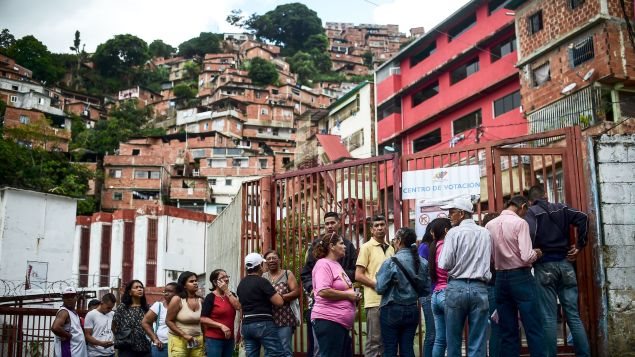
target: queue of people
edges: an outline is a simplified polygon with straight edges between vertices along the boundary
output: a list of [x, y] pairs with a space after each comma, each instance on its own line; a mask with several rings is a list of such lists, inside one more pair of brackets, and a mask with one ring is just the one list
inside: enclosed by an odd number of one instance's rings
[[[176, 282], [165, 285], [164, 300], [148, 306], [142, 281], [134, 280], [128, 283], [114, 312], [115, 296], [107, 293], [87, 315], [83, 324], [75, 308], [77, 293], [71, 286], [62, 292], [63, 303], [51, 327], [55, 337], [55, 356], [63, 356], [135, 356], [232, 356], [239, 338], [246, 357], [293, 356], [293, 336], [303, 317], [298, 302], [301, 287], [309, 301], [306, 318], [309, 357], [352, 357], [351, 332], [359, 305], [363, 303], [366, 332], [365, 356], [461, 356], [464, 349], [468, 356], [520, 356], [519, 328], [522, 323], [531, 356], [556, 356], [556, 325], [558, 302], [563, 307], [577, 356], [590, 356], [588, 340], [578, 312], [575, 272], [572, 263], [585, 245], [588, 221], [586, 214], [563, 205], [547, 202], [543, 186], [533, 186], [527, 197], [517, 196], [511, 198], [502, 212], [487, 214], [479, 226], [475, 220], [474, 206], [469, 199], [457, 198], [441, 208], [448, 211], [448, 218], [438, 218], [429, 223], [422, 243], [418, 244], [415, 231], [406, 227], [398, 229], [392, 241], [387, 240], [387, 222], [384, 216], [375, 214], [370, 221], [370, 239], [358, 248], [340, 232], [340, 217], [335, 211], [324, 214], [325, 232], [311, 243], [298, 282], [292, 271], [285, 269], [280, 255], [275, 249], [262, 254], [254, 252], [247, 254], [244, 261], [244, 276], [233, 293], [229, 288], [230, 277], [225, 270], [217, 269], [210, 274], [211, 292], [203, 298], [199, 293], [197, 274], [183, 272]], [[416, 331], [421, 319], [421, 310], [424, 314], [426, 330], [425, 342], [417, 354], [414, 349]], [[569, 244], [570, 225], [578, 229], [578, 241], [573, 245]], [[467, 325], [467, 345], [463, 347], [463, 333]]]

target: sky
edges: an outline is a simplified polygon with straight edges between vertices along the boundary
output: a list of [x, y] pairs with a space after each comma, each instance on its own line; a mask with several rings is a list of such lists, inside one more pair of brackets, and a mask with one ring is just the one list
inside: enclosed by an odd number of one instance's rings
[[[118, 34], [130, 33], [150, 43], [157, 38], [175, 47], [191, 38], [198, 36], [200, 32], [243, 32], [238, 28], [233, 27], [224, 20], [232, 9], [240, 9], [247, 15], [254, 13], [263, 14], [279, 5], [294, 1], [268, 0], [108, 0], [0, 0], [2, 11], [0, 15], [0, 29], [7, 28], [18, 39], [26, 35], [33, 35], [55, 53], [68, 53], [76, 30], [80, 31], [80, 37], [87, 52], [94, 52], [97, 46]], [[338, 22], [382, 24], [398, 24], [401, 32], [408, 33], [410, 28], [423, 26], [426, 30], [430, 29], [468, 2], [467, 0], [294, 0], [304, 4], [316, 12], [323, 22]]]

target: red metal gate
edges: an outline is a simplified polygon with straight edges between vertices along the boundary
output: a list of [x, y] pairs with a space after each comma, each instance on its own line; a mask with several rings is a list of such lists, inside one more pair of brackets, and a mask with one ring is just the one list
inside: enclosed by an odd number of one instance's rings
[[[389, 155], [286, 173], [243, 184], [243, 205], [245, 213], [241, 228], [241, 257], [252, 251], [264, 251], [273, 247], [279, 251], [285, 268], [293, 270], [298, 277], [310, 242], [319, 234], [323, 215], [326, 211], [336, 211], [342, 215], [342, 232], [358, 246], [368, 237], [367, 218], [378, 212], [387, 214], [396, 229], [403, 225], [413, 226], [414, 206], [409, 200], [402, 201], [400, 188], [402, 171], [406, 171], [465, 165], [479, 165], [481, 173], [481, 194], [475, 217], [479, 222], [484, 213], [502, 211], [504, 201], [515, 194], [525, 194], [530, 186], [539, 182], [543, 184], [551, 201], [562, 201], [583, 211], [587, 211], [586, 186], [582, 172], [581, 136], [579, 126], [550, 132], [457, 148], [411, 154], [400, 157]], [[599, 293], [593, 278], [593, 272], [597, 265], [592, 250], [596, 237], [592, 234], [589, 238], [589, 247], [579, 254], [577, 271], [579, 284], [581, 316], [585, 324], [593, 348], [597, 350]], [[358, 318], [353, 334], [355, 354], [361, 355], [363, 347], [362, 321]], [[301, 356], [306, 350], [305, 328], [301, 326], [296, 334], [294, 350]], [[559, 351], [566, 354], [574, 351], [566, 343], [566, 331], [563, 323]], [[417, 339], [421, 343], [421, 333]]]

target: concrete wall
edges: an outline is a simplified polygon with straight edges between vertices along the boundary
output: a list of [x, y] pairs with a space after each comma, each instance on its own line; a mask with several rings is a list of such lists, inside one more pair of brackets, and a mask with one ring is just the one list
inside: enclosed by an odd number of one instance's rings
[[209, 225], [207, 237], [206, 270], [206, 276], [210, 276], [211, 272], [216, 269], [223, 269], [231, 276], [230, 287], [234, 292], [240, 280], [241, 273], [243, 266], [240, 253], [241, 245], [241, 221], [244, 214], [242, 204], [242, 187], [234, 197], [234, 199], [224, 211]]
[[37, 293], [39, 288], [48, 289], [53, 282], [61, 281], [70, 282], [73, 278], [72, 273], [76, 204], [76, 200], [68, 197], [10, 188], [0, 189], [0, 279], [18, 283], [24, 283], [28, 262], [34, 262], [36, 272], [47, 273], [38, 277], [31, 275], [32, 290], [26, 291], [22, 288], [18, 293], [23, 294], [32, 292]]
[[608, 356], [635, 356], [635, 294], [635, 135], [625, 136], [608, 136], [604, 135], [596, 142], [596, 152], [603, 235], [603, 262], [605, 269], [607, 304]]

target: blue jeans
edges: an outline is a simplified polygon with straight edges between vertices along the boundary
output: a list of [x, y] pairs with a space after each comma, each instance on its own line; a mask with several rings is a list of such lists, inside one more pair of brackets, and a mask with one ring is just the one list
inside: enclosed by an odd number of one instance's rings
[[428, 296], [420, 298], [425, 324], [425, 335], [423, 347], [422, 357], [431, 357], [433, 349], [435, 338], [435, 324], [431, 303], [432, 296], [428, 294]]
[[234, 339], [217, 339], [205, 337], [206, 355], [209, 357], [232, 357], [234, 350]]
[[468, 343], [467, 348], [468, 356], [486, 356], [486, 340], [488, 317], [488, 311], [487, 288], [486, 283], [476, 280], [451, 279], [448, 283], [445, 293], [446, 303], [445, 315], [446, 321], [446, 333], [448, 357], [461, 357], [462, 333], [466, 320], [468, 321]]
[[590, 356], [591, 354], [586, 332], [580, 318], [578, 308], [578, 292], [576, 276], [572, 264], [565, 259], [560, 261], [539, 263], [534, 265], [535, 276], [538, 283], [537, 285], [538, 295], [544, 321], [544, 333], [546, 353], [547, 357], [556, 356], [557, 348], [557, 297], [563, 308], [567, 324], [570, 328], [574, 343], [574, 348], [577, 356]]
[[286, 357], [292, 357], [293, 355], [292, 341], [294, 329], [290, 326], [277, 326], [277, 333], [283, 348]]
[[544, 356], [543, 331], [542, 320], [540, 316], [540, 307], [538, 301], [536, 283], [529, 268], [520, 270], [506, 271], [496, 271], [496, 300], [501, 332], [501, 350], [505, 352], [505, 356], [520, 356], [520, 345], [518, 315], [520, 313], [531, 357]]
[[313, 322], [313, 330], [318, 341], [320, 353], [320, 357], [348, 357], [352, 356], [352, 341], [349, 335], [349, 331], [343, 325], [329, 320], [321, 319], [315, 319]]
[[160, 350], [153, 344], [151, 347], [151, 351], [152, 357], [168, 357], [168, 351], [169, 351], [167, 342], [164, 342], [161, 350]]
[[397, 351], [399, 347], [399, 356], [404, 357], [414, 357], [414, 339], [417, 327], [420, 320], [420, 314], [417, 304], [411, 305], [406, 305], [390, 304], [381, 307], [380, 312], [381, 335], [384, 349], [383, 356], [388, 357], [397, 356]]
[[445, 355], [447, 345], [446, 340], [445, 306], [445, 289], [433, 292], [431, 300], [431, 307], [434, 318], [435, 330], [435, 336], [432, 357], [444, 357]]
[[261, 345], [265, 350], [265, 355], [268, 357], [281, 357], [285, 356], [284, 352], [277, 333], [277, 328], [273, 322], [274, 321], [260, 321], [244, 324], [242, 325], [241, 334], [244, 340], [244, 345], [247, 357], [259, 357]]
[[488, 357], [499, 357], [500, 346], [501, 342], [501, 334], [500, 330], [501, 328], [499, 324], [491, 320], [491, 316], [497, 307], [496, 298], [496, 289], [494, 285], [488, 285], [488, 292], [489, 314], [489, 346]]

